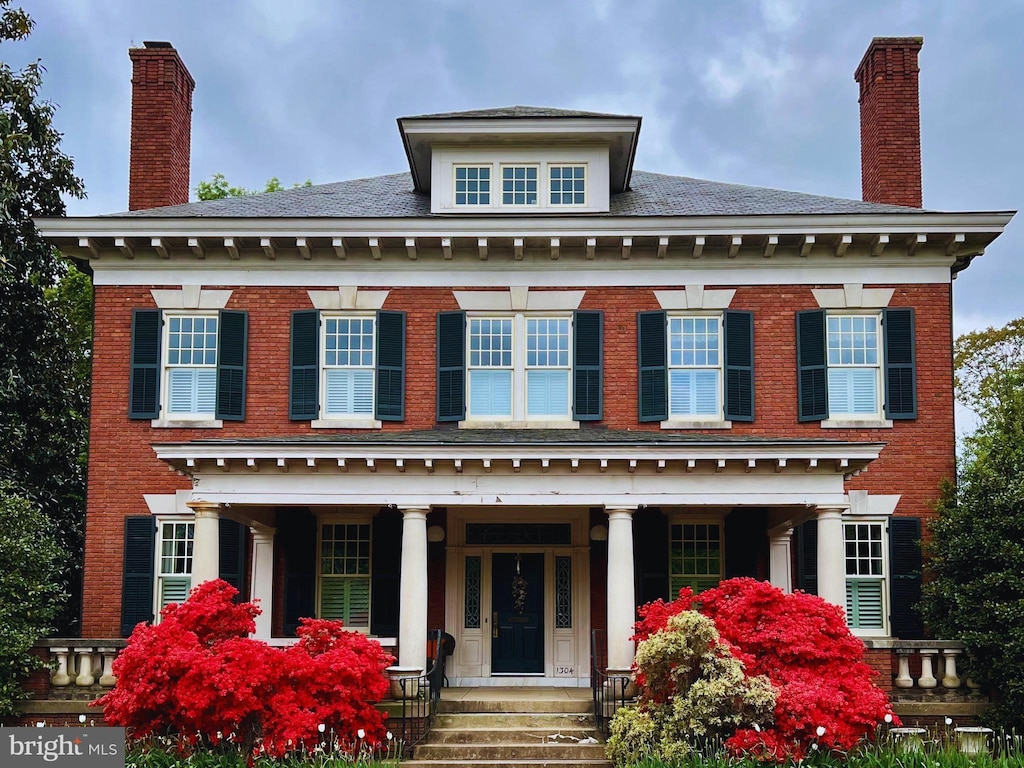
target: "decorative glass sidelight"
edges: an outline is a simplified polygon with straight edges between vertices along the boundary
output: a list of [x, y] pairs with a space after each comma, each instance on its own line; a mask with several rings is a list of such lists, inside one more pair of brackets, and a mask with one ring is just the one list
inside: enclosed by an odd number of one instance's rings
[[481, 568], [482, 558], [478, 556], [466, 556], [465, 561], [465, 578], [464, 627], [468, 629], [479, 629], [481, 625], [480, 617], [481, 613]]
[[572, 629], [572, 564], [571, 557], [565, 556], [555, 556], [555, 629]]

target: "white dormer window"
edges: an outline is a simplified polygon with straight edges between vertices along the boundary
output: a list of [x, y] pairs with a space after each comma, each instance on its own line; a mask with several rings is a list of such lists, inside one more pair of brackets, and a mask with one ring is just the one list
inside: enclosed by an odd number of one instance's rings
[[539, 203], [538, 184], [538, 165], [503, 165], [501, 169], [502, 187], [501, 205], [506, 206], [535, 206]]
[[491, 165], [472, 166], [468, 165], [455, 165], [454, 170], [454, 201], [456, 206], [491, 206]]
[[549, 165], [549, 185], [550, 205], [555, 206], [586, 206], [586, 165]]

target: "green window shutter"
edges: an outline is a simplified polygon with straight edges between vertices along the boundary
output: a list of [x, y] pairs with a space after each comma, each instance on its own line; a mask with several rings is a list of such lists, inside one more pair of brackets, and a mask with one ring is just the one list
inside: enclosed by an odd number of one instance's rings
[[291, 318], [289, 416], [290, 420], [315, 420], [319, 414], [319, 312], [315, 310], [302, 310], [292, 312]]
[[798, 420], [802, 422], [828, 419], [827, 373], [826, 357], [825, 314], [824, 310], [806, 310], [796, 312], [796, 329], [798, 380]]
[[466, 319], [465, 312], [440, 312], [437, 317], [437, 421], [458, 421], [465, 418], [465, 339]]
[[904, 639], [922, 639], [924, 634], [923, 623], [917, 608], [921, 600], [921, 582], [922, 558], [920, 545], [921, 533], [921, 522], [919, 518], [909, 517], [892, 517], [889, 523], [890, 557], [891, 574], [890, 583], [890, 629], [892, 636]]
[[128, 636], [139, 622], [150, 622], [154, 619], [153, 607], [156, 524], [151, 515], [125, 517], [124, 528], [123, 578], [122, 586], [121, 629], [122, 636]]
[[217, 360], [216, 411], [215, 415], [216, 419], [239, 421], [244, 420], [245, 415], [247, 344], [247, 311], [222, 310], [219, 317]]
[[662, 311], [638, 312], [638, 364], [639, 372], [638, 409], [639, 421], [644, 422], [662, 421], [668, 419], [667, 386], [667, 377], [666, 314]]
[[817, 580], [817, 520], [808, 520], [795, 529], [795, 541], [797, 560], [796, 588], [808, 593], [818, 595]]
[[895, 308], [883, 310], [883, 324], [885, 351], [885, 414], [887, 419], [917, 419], [914, 313], [913, 308]]
[[132, 314], [130, 355], [131, 359], [130, 378], [129, 419], [150, 419], [159, 418], [159, 395], [161, 332], [161, 314], [160, 310], [144, 309], [135, 309]]
[[748, 311], [726, 310], [723, 315], [725, 379], [725, 420], [749, 422], [754, 421], [754, 358], [753, 313]]
[[191, 586], [191, 578], [187, 576], [165, 576], [160, 578], [160, 605], [161, 609], [172, 603], [183, 603], [188, 597]]
[[846, 613], [847, 623], [850, 628], [861, 629], [883, 629], [882, 581], [875, 579], [863, 579], [847, 578], [846, 585]]
[[377, 358], [376, 377], [375, 418], [382, 421], [404, 421], [405, 338], [405, 327], [406, 317], [404, 312], [382, 310], [377, 312]]
[[245, 599], [243, 594], [246, 584], [246, 573], [248, 562], [248, 551], [249, 531], [248, 527], [222, 516], [219, 520], [219, 578], [227, 582], [239, 590], [239, 595], [235, 597], [235, 602], [240, 602]]
[[346, 627], [368, 627], [370, 612], [370, 579], [365, 577], [323, 577], [321, 586], [320, 618], [341, 620]]
[[602, 389], [603, 321], [603, 313], [599, 311], [575, 311], [573, 323], [573, 419], [579, 421], [595, 421], [603, 418]]

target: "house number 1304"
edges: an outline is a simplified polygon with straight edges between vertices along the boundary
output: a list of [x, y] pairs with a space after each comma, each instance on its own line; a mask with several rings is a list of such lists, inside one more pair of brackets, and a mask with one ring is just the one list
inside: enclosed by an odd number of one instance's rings
[[556, 666], [555, 670], [555, 674], [559, 676], [570, 676], [574, 674], [574, 668], [570, 666]]

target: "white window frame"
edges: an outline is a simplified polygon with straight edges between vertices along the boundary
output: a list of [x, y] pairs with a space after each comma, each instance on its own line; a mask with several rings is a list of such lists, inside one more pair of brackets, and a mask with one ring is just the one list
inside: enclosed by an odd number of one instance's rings
[[[496, 205], [505, 208], [533, 209], [542, 207], [543, 184], [541, 164], [536, 162], [505, 162], [498, 165], [499, 198]], [[515, 171], [516, 169], [535, 170], [535, 177], [534, 202], [505, 202], [505, 170]], [[518, 193], [514, 188], [511, 193], [513, 197]], [[531, 180], [523, 178], [524, 185]], [[522, 195], [527, 195], [528, 191], [524, 189]], [[517, 180], [512, 178], [513, 183]]]
[[[549, 206], [553, 208], [565, 209], [586, 208], [588, 204], [590, 179], [589, 166], [587, 162], [572, 161], [558, 162], [553, 161], [546, 164], [545, 176], [546, 180], [546, 192]], [[556, 203], [553, 198], [554, 192], [552, 188], [554, 180], [551, 176], [553, 168], [567, 168], [565, 167], [577, 168], [582, 167], [584, 187], [583, 191], [584, 199], [582, 203], [570, 202], [571, 203], [560, 202]], [[564, 189], [557, 194], [566, 194]], [[573, 198], [576, 192], [572, 192]]]
[[[572, 423], [573, 405], [572, 359], [573, 341], [573, 312], [555, 312], [538, 313], [476, 312], [467, 313], [466, 344], [466, 423], [498, 423], [563, 424]], [[471, 366], [472, 320], [512, 320], [512, 366]], [[568, 347], [567, 366], [527, 366], [527, 329], [529, 320], [547, 320], [566, 321], [568, 328]], [[472, 413], [472, 370], [506, 369], [511, 371], [511, 413], [507, 417]], [[528, 411], [528, 371], [537, 369], [550, 370], [566, 370], [568, 380], [565, 412], [561, 414], [530, 415]]]
[[[194, 560], [194, 537], [195, 523], [194, 518], [183, 516], [162, 516], [155, 519], [156, 528], [154, 564], [154, 581], [153, 604], [154, 623], [159, 623], [161, 612], [164, 606], [163, 597], [165, 579], [188, 579], [188, 584], [185, 590], [186, 598], [193, 585], [191, 583]], [[165, 540], [165, 526], [175, 526], [182, 525], [186, 526], [186, 553], [183, 557], [187, 560], [188, 570], [164, 572], [164, 558], [163, 551]], [[178, 555], [173, 555], [171, 559], [177, 559]], [[177, 540], [175, 536], [172, 540]]]
[[[319, 379], [319, 413], [323, 416], [312, 426], [367, 427], [379, 427], [380, 423], [375, 420], [376, 404], [377, 327], [376, 312], [321, 312], [318, 331]], [[371, 361], [369, 365], [327, 365], [327, 333], [328, 321], [344, 320], [371, 321]], [[369, 370], [371, 379], [370, 390], [370, 408], [368, 412], [350, 413], [332, 413], [328, 411], [328, 374], [329, 370]]]
[[[190, 422], [200, 422], [206, 425], [219, 426], [219, 422], [215, 421], [216, 411], [216, 376], [220, 319], [219, 312], [211, 312], [191, 310], [172, 311], [163, 310], [161, 321], [161, 356], [160, 409], [161, 419], [155, 420], [155, 426], [161, 426], [165, 423]], [[204, 362], [202, 365], [174, 363], [170, 363], [170, 340], [172, 319], [193, 319], [200, 318], [206, 320], [214, 318], [217, 322], [214, 344], [215, 361], [212, 365]], [[171, 372], [176, 369], [200, 369], [213, 369], [214, 375], [214, 390], [213, 407], [210, 411], [180, 412], [170, 412], [171, 388], [170, 384]]]
[[[669, 312], [666, 316], [666, 328], [665, 332], [668, 399], [668, 424], [678, 423], [720, 425], [724, 425], [724, 329], [723, 314], [719, 312]], [[714, 320], [717, 324], [717, 336], [718, 342], [717, 353], [718, 365], [672, 365], [672, 329], [673, 321], [700, 320]], [[674, 413], [672, 395], [672, 374], [673, 370], [714, 370], [717, 376], [716, 393], [717, 410], [712, 414], [684, 413]]]
[[[833, 410], [833, 399], [829, 397], [829, 412], [827, 422], [842, 424], [853, 422], [861, 422], [877, 424], [885, 421], [883, 410], [884, 404], [884, 336], [882, 324], [882, 313], [878, 311], [854, 311], [847, 310], [826, 312], [825, 320], [826, 387], [830, 389], [832, 370], [861, 370], [874, 369], [875, 389], [875, 411], [868, 413], [850, 413]], [[871, 318], [875, 320], [876, 351], [876, 364], [837, 363], [833, 364], [830, 358], [830, 321], [843, 318]]]
[[[843, 517], [844, 583], [848, 591], [850, 581], [865, 581], [879, 582], [880, 588], [881, 627], [853, 627], [850, 617], [850, 606], [848, 602], [844, 607], [848, 625], [852, 634], [862, 637], [874, 637], [889, 636], [889, 615], [890, 611], [889, 600], [890, 569], [889, 556], [889, 530], [888, 519], [852, 517]], [[847, 556], [848, 537], [848, 526], [866, 525], [877, 527], [879, 531], [880, 555], [877, 559], [882, 570], [882, 574], [850, 574], [850, 560]]]
[[367, 527], [368, 560], [367, 571], [365, 578], [368, 597], [367, 603], [366, 624], [350, 624], [345, 622], [346, 629], [369, 634], [373, 600], [372, 587], [373, 557], [372, 538], [372, 518], [368, 516], [343, 516], [332, 515], [319, 518], [317, 529], [316, 572], [317, 576], [316, 591], [316, 613], [318, 617], [323, 617], [322, 609], [323, 587], [326, 579], [333, 578], [349, 579], [353, 580], [357, 579], [363, 580], [364, 574], [324, 574], [323, 566], [324, 527], [328, 525], [354, 525]]
[[[674, 600], [678, 595], [679, 587], [690, 585], [680, 583], [685, 580], [695, 581], [700, 578], [715, 579], [715, 586], [724, 579], [726, 546], [724, 524], [724, 517], [672, 517], [669, 521], [669, 532], [667, 545], [669, 552], [669, 597]], [[719, 569], [718, 574], [688, 574], [681, 572], [676, 572], [673, 567], [673, 556], [672, 549], [674, 540], [673, 527], [688, 525], [702, 525], [713, 526], [718, 529], [719, 553]]]
[[[495, 184], [496, 179], [494, 164], [489, 162], [476, 163], [467, 162], [463, 163], [454, 163], [451, 168], [452, 190], [451, 202], [453, 207], [461, 209], [490, 208], [494, 206]], [[488, 202], [484, 203], [479, 202], [475, 203], [457, 203], [458, 185], [457, 173], [459, 169], [475, 169], [480, 170], [485, 169], [489, 172], [487, 196], [488, 194]], [[482, 194], [478, 189], [475, 194]], [[464, 194], [473, 194], [468, 191]], [[480, 180], [476, 179], [478, 185]]]

